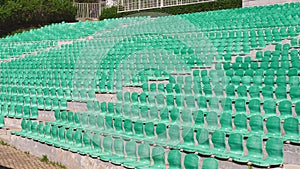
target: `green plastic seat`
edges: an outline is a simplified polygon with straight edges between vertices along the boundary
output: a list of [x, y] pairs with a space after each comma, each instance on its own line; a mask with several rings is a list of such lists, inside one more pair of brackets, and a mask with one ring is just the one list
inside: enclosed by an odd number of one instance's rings
[[243, 138], [242, 134], [238, 133], [232, 133], [231, 135], [230, 133], [228, 140], [228, 144], [230, 148], [230, 151], [228, 153], [230, 157], [234, 161], [241, 163], [245, 163], [248, 162], [248, 159], [244, 157], [243, 139]]
[[15, 111], [15, 117], [18, 118], [22, 118], [24, 114], [23, 113], [23, 109], [22, 105], [18, 104], [17, 106], [16, 104]]
[[249, 126], [250, 124], [251, 132], [248, 134], [253, 135], [264, 135], [263, 119], [264, 118], [260, 115], [253, 115], [255, 116], [251, 116], [250, 119]]
[[202, 164], [202, 169], [218, 169], [218, 165], [219, 167], [218, 162], [216, 159], [212, 158], [205, 158]]
[[168, 107], [174, 107], [174, 95], [172, 94], [167, 94], [166, 97], [166, 103]]
[[220, 131], [222, 131], [226, 133], [230, 133], [232, 130], [232, 115], [229, 113], [222, 113], [220, 117], [220, 122], [221, 126]]
[[224, 97], [224, 92], [223, 94], [224, 90], [224, 89], [222, 85], [218, 84], [216, 85], [215, 85], [213, 89], [214, 91], [215, 96], [218, 97]]
[[221, 131], [217, 131], [219, 130], [212, 132], [212, 140], [211, 138], [214, 148], [211, 150], [213, 154], [217, 157], [221, 159], [227, 159], [229, 158], [229, 154], [228, 156], [226, 150], [225, 135], [226, 136], [225, 132]]
[[263, 102], [263, 107], [265, 114], [264, 113], [264, 118], [267, 118], [271, 116], [276, 116], [276, 102], [273, 100], [267, 100]]
[[192, 152], [196, 151], [194, 149], [195, 144], [194, 137], [194, 129], [191, 127], [185, 126], [187, 127], [183, 127], [182, 132], [183, 141], [178, 147], [182, 149], [187, 152]]
[[132, 168], [136, 167], [137, 163], [136, 160], [137, 162], [136, 146], [136, 142], [132, 141], [128, 141], [130, 142], [126, 142], [125, 149], [127, 156], [125, 159], [125, 161], [123, 163], [124, 166], [127, 167]]
[[180, 127], [177, 125], [170, 125], [168, 130], [168, 134], [170, 139], [168, 142], [168, 144], [170, 147], [177, 148], [179, 146], [180, 142]]
[[263, 141], [261, 136], [254, 135], [252, 136], [248, 137], [246, 145], [248, 150], [248, 154], [245, 157], [249, 159], [249, 160], [252, 164], [264, 167], [268, 166], [268, 164], [263, 160], [263, 156], [264, 156], [262, 147]]
[[281, 128], [280, 124], [281, 126], [280, 118], [276, 116], [271, 116], [267, 118], [266, 125], [267, 131], [268, 131], [266, 135], [268, 137], [273, 137], [280, 138], [281, 136]]
[[103, 161], [110, 161], [110, 159], [112, 156], [112, 146], [113, 140], [111, 136], [105, 136], [103, 139], [103, 151], [97, 156]]
[[148, 104], [154, 106], [156, 106], [156, 101], [155, 94], [151, 93], [148, 95]]
[[278, 109], [280, 113], [280, 118], [283, 119], [290, 117], [293, 117], [292, 110], [292, 102], [289, 101], [289, 100], [285, 100], [280, 102], [279, 103]]
[[82, 131], [83, 130], [77, 129], [74, 134], [73, 140], [74, 140], [73, 146], [72, 144], [69, 149], [69, 150], [73, 152], [78, 152], [82, 147]]
[[216, 111], [218, 114], [220, 112], [219, 103], [220, 102], [219, 98], [213, 97], [211, 98], [210, 98], [208, 103], [209, 105], [210, 111]]
[[163, 147], [159, 146], [154, 146], [152, 150], [152, 154], [153, 164], [149, 167], [151, 168], [160, 169], [164, 169], [166, 168], [165, 159], [165, 149]]
[[298, 119], [300, 119], [300, 102], [297, 102], [295, 105], [295, 111], [297, 116], [295, 117]]
[[291, 99], [293, 103], [295, 103], [299, 101], [300, 101], [300, 87], [299, 86], [295, 86], [290, 88], [290, 93], [289, 91]]
[[89, 154], [87, 153], [93, 150], [92, 148], [91, 139], [92, 133], [88, 131], [86, 131], [83, 133], [82, 140], [82, 144], [83, 142], [82, 146], [83, 145], [81, 149], [78, 150], [78, 153], [82, 155], [84, 155]]
[[54, 145], [58, 140], [58, 130], [59, 132], [58, 126], [55, 125], [51, 127], [51, 139], [47, 140], [45, 140], [46, 143], [50, 145]]
[[114, 138], [114, 153], [112, 157], [110, 159], [113, 164], [117, 164], [118, 165], [122, 164], [125, 160], [124, 147], [124, 140], [120, 138], [116, 138], [115, 140]]
[[182, 155], [180, 151], [178, 150], [170, 150], [168, 153], [168, 157], [167, 159], [169, 164], [169, 168], [172, 169], [181, 169], [181, 157]]
[[250, 114], [247, 116], [260, 115], [261, 115], [261, 112], [260, 107], [261, 103], [259, 99], [251, 99], [249, 102], [248, 106], [250, 111]]
[[180, 122], [180, 110], [177, 108], [173, 108], [172, 110], [171, 108], [170, 114], [170, 118], [172, 122], [173, 123], [175, 123], [179, 124]]
[[193, 116], [195, 124], [195, 128], [200, 128], [204, 127], [204, 115], [203, 111], [199, 110], [197, 111], [195, 111], [193, 112]]
[[155, 136], [154, 123], [152, 122], [146, 122], [145, 125], [145, 142], [152, 143], [156, 142], [155, 141]]
[[256, 99], [260, 99], [260, 93], [261, 89], [257, 86], [251, 86], [249, 89], [249, 94], [251, 99], [258, 98]]
[[232, 85], [228, 85], [225, 90], [226, 92], [226, 96], [232, 98], [233, 100], [236, 96], [235, 95], [235, 87]]
[[267, 140], [266, 145], [266, 152], [268, 153], [268, 157], [265, 160], [266, 163], [270, 165], [280, 165], [282, 164], [284, 159], [283, 154], [283, 143], [282, 139], [278, 138], [271, 138]]
[[287, 91], [285, 86], [280, 86], [276, 88], [275, 91], [276, 101], [279, 102], [283, 100], [286, 100], [287, 98]]
[[102, 142], [101, 135], [98, 133], [94, 133], [94, 134], [91, 141], [93, 143], [91, 143], [93, 147], [93, 151], [88, 152], [89, 155], [94, 158], [98, 157], [102, 151]]
[[202, 96], [198, 97], [197, 101], [198, 107], [199, 109], [203, 111], [207, 111], [207, 102], [206, 97]]
[[193, 126], [193, 120], [192, 122], [193, 116], [192, 111], [187, 109], [183, 109], [181, 112], [182, 125], [185, 126]]
[[237, 89], [238, 98], [245, 98], [243, 99], [248, 100], [247, 89], [247, 87], [243, 85], [241, 87], [240, 85]]
[[192, 109], [196, 108], [195, 107], [195, 100], [194, 96], [186, 96], [185, 99], [185, 103], [186, 101], [187, 108]]
[[184, 167], [188, 169], [198, 169], [199, 167], [199, 161], [200, 159], [198, 155], [194, 154], [187, 154], [184, 158]]
[[165, 123], [158, 123], [156, 127], [156, 131], [157, 139], [156, 138], [155, 142], [161, 145], [166, 145], [168, 143], [167, 140], [167, 127]]
[[225, 98], [221, 99], [221, 104], [222, 112], [225, 113], [232, 113], [232, 99], [228, 98]]
[[3, 128], [5, 126], [4, 117], [3, 115], [0, 115], [0, 128]]
[[137, 168], [142, 168], [149, 167], [151, 162], [150, 157], [150, 148], [149, 144], [139, 144], [138, 147], [138, 152], [139, 160], [137, 164]]
[[144, 124], [143, 122], [138, 120], [139, 121], [135, 121], [134, 124], [134, 135], [131, 137], [138, 140], [142, 140], [144, 136]]
[[134, 133], [133, 132], [133, 128], [132, 124], [133, 126], [132, 120], [128, 119], [125, 119], [124, 122], [123, 126], [124, 130], [124, 134], [123, 132], [122, 136], [124, 139], [128, 139], [132, 137]]
[[247, 116], [244, 114], [237, 114], [234, 119], [234, 124], [236, 128], [234, 131], [235, 132], [239, 133], [244, 134], [248, 133], [247, 120]]
[[197, 145], [195, 148], [195, 150], [199, 153], [203, 155], [211, 155], [212, 153], [210, 149], [209, 132], [207, 129], [203, 128], [199, 128], [198, 130], [197, 128], [196, 139], [198, 144]]
[[288, 140], [294, 143], [300, 143], [299, 134], [299, 129], [298, 124], [299, 126], [299, 120], [297, 118], [289, 117], [284, 120], [283, 129], [284, 127], [285, 134], [283, 138], [285, 142], [286, 141]]
[[[64, 127], [60, 127], [58, 130], [58, 141], [54, 142], [54, 146], [57, 147], [62, 147], [64, 144], [66, 140], [66, 128]], [[39, 128], [42, 126], [44, 126], [40, 123], [38, 127]]]
[[213, 131], [217, 129], [218, 129], [218, 114], [216, 112], [212, 111], [211, 111], [207, 113], [206, 119], [207, 123], [207, 127], [206, 128], [211, 131]]
[[170, 121], [169, 116], [169, 110], [166, 106], [165, 108], [160, 109], [159, 114], [160, 119], [159, 122], [166, 123]]
[[[43, 132], [44, 134], [40, 136], [43, 136], [38, 139], [40, 141], [38, 142], [44, 143], [47, 141], [45, 140], [51, 139], [51, 126], [49, 123], [45, 125], [43, 129]], [[73, 143], [73, 136], [72, 138], [72, 145]], [[69, 142], [71, 142], [70, 140]]]
[[186, 95], [192, 95], [192, 91], [193, 91], [191, 83], [192, 84], [192, 83], [193, 82], [189, 83], [186, 84], [186, 86], [185, 84], [183, 88], [185, 96]]
[[205, 95], [206, 98], [212, 97], [212, 90], [213, 90], [211, 85], [209, 84], [207, 84], [203, 86], [203, 91]]
[[175, 100], [177, 109], [178, 108], [184, 108], [184, 97], [181, 95], [176, 95]]
[[295, 76], [290, 76], [288, 82], [288, 84], [292, 87], [297, 86], [295, 87], [299, 86], [299, 82], [300, 83], [299, 77]]
[[240, 114], [246, 114], [246, 100], [241, 98], [239, 98], [235, 100], [235, 104], [234, 104], [236, 112], [235, 115]]
[[165, 106], [165, 96], [162, 94], [158, 94], [157, 96], [156, 94], [156, 99], [157, 105], [158, 107], [162, 107]]
[[262, 88], [262, 92], [263, 100], [265, 100], [274, 99], [273, 94], [273, 87], [269, 86], [266, 86]]

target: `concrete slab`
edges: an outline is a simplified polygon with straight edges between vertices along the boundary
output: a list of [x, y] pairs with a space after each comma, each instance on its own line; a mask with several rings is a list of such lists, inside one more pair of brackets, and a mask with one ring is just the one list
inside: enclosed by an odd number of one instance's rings
[[68, 110], [72, 111], [73, 112], [83, 112], [88, 110], [87, 108], [87, 104], [83, 102], [77, 102], [71, 101], [73, 102], [67, 102]]
[[54, 121], [56, 120], [54, 115], [54, 111], [50, 110], [52, 111], [39, 110], [38, 113], [38, 121]]

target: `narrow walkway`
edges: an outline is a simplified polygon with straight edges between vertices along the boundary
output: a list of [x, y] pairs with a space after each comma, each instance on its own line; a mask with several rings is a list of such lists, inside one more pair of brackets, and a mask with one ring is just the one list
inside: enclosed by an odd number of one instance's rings
[[44, 162], [41, 161], [41, 159], [35, 156], [28, 154], [16, 149], [13, 147], [6, 145], [0, 144], [0, 169], [59, 169], [64, 167], [55, 166], [51, 164]]

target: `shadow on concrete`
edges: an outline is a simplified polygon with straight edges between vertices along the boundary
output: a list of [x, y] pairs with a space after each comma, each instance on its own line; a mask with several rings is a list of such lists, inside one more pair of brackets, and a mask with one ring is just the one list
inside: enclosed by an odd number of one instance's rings
[[0, 169], [13, 169], [8, 167], [2, 166], [0, 165]]

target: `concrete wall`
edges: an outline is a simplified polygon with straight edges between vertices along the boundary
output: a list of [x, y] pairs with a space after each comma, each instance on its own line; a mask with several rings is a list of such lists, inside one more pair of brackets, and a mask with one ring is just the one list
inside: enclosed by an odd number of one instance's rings
[[279, 4], [293, 2], [299, 2], [299, 0], [243, 0], [243, 7], [256, 6], [261, 6], [273, 4]]
[[87, 156], [83, 156], [79, 154], [57, 148], [28, 139], [12, 135], [11, 135], [9, 143], [18, 149], [27, 152], [36, 156], [41, 157], [46, 154], [50, 161], [58, 162], [63, 164], [64, 165], [68, 168], [73, 169], [120, 169], [124, 167], [114, 165], [110, 163], [101, 161], [101, 160], [93, 158]]

